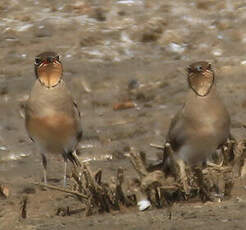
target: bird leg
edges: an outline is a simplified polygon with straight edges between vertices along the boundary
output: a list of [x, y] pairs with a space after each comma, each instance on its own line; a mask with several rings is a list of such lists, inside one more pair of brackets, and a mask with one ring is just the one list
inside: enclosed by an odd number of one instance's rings
[[45, 154], [42, 153], [41, 155], [42, 159], [43, 172], [44, 184], [47, 184], [47, 159], [45, 155]]
[[172, 148], [170, 143], [168, 142], [166, 142], [164, 146], [163, 157], [163, 166], [164, 172], [168, 174], [169, 170], [173, 176], [174, 175], [177, 180], [177, 166], [176, 161], [174, 156], [174, 152]]
[[178, 164], [180, 172], [180, 175], [181, 181], [183, 185], [185, 193], [188, 195], [190, 194], [190, 187], [188, 183], [188, 179], [186, 171], [186, 166], [184, 161], [180, 159], [176, 160], [177, 165]]
[[234, 149], [236, 141], [235, 140], [231, 135], [227, 140], [225, 144], [223, 145], [221, 149], [222, 149], [222, 153], [224, 158], [224, 164], [222, 164], [227, 166], [232, 164], [232, 160], [233, 160], [235, 156], [234, 155]]
[[63, 183], [64, 189], [66, 187], [66, 183], [67, 171], [67, 158], [64, 157], [64, 178]]

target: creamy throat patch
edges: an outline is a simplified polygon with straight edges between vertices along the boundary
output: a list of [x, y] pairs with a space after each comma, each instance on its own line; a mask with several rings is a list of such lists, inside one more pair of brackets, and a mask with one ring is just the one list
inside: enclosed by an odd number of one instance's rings
[[198, 74], [193, 73], [189, 75], [188, 80], [190, 86], [195, 93], [199, 96], [205, 96], [209, 94], [211, 88], [212, 88], [214, 81], [214, 79], [213, 72], [209, 71], [205, 71], [205, 72]]
[[62, 75], [62, 69], [60, 65], [51, 63], [53, 64], [44, 64], [39, 67], [37, 72], [38, 74], [38, 78], [41, 83], [45, 86], [49, 88], [50, 87], [55, 87], [60, 82]]

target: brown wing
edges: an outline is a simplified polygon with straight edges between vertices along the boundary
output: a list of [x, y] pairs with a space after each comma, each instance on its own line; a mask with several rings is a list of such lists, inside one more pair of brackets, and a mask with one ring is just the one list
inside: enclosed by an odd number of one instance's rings
[[29, 137], [34, 143], [34, 140], [30, 133], [28, 128], [27, 128], [30, 121], [32, 110], [31, 112], [31, 107], [29, 103], [29, 99], [28, 102], [27, 100], [24, 107], [25, 117], [25, 126]]
[[182, 110], [182, 108], [173, 118], [171, 122], [167, 136], [167, 140], [171, 145], [174, 151], [177, 151], [184, 143], [186, 139], [184, 121]]
[[74, 110], [75, 110], [76, 121], [78, 126], [77, 137], [78, 142], [82, 139], [83, 133], [82, 127], [81, 124], [81, 116], [77, 103], [73, 101]]

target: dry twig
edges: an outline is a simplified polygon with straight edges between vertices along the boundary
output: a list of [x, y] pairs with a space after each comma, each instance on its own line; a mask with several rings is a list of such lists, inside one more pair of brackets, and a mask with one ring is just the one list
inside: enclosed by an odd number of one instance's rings
[[34, 182], [31, 184], [37, 185], [43, 187], [44, 187], [55, 190], [67, 193], [78, 196], [79, 197], [84, 199], [88, 199], [88, 197], [84, 195], [79, 192], [66, 189], [55, 186], [42, 183], [38, 183]]

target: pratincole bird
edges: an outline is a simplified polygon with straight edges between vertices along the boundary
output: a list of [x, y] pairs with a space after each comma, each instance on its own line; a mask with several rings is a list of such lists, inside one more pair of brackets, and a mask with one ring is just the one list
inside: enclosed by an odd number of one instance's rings
[[170, 143], [173, 150], [173, 157], [180, 169], [181, 182], [182, 182], [186, 193], [189, 193], [189, 186], [187, 183], [187, 177], [185, 169], [186, 165], [195, 165], [205, 161], [209, 155], [215, 152], [217, 148], [223, 145], [230, 136], [230, 117], [228, 112], [216, 91], [215, 80], [215, 75], [210, 63], [203, 61], [190, 64], [187, 69], [189, 90], [183, 107], [179, 110], [172, 120], [169, 129], [167, 137], [167, 143]]
[[47, 179], [46, 175], [47, 169], [47, 162], [46, 153], [62, 154], [65, 163], [64, 168], [64, 186], [66, 186], [66, 182], [67, 160], [69, 159], [75, 166], [80, 164], [75, 152], [74, 152], [78, 144], [82, 137], [82, 132], [80, 112], [69, 91], [62, 77], [63, 73], [63, 68], [59, 56], [54, 52], [45, 52], [36, 56], [34, 66], [35, 74], [37, 79], [32, 89], [28, 100], [25, 107], [25, 123], [28, 134], [33, 141], [38, 144], [41, 150], [42, 161], [44, 172], [44, 183], [47, 184]]

